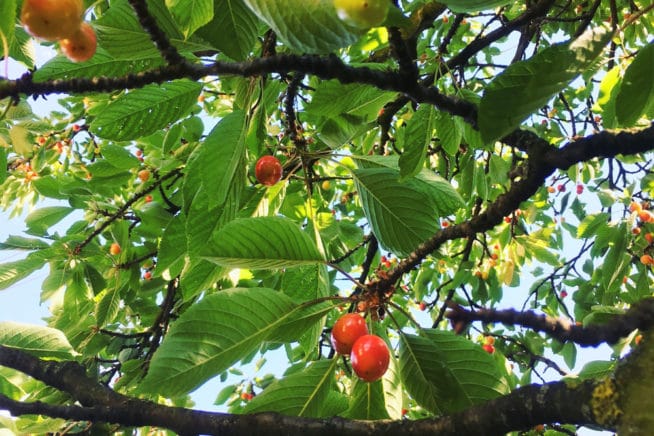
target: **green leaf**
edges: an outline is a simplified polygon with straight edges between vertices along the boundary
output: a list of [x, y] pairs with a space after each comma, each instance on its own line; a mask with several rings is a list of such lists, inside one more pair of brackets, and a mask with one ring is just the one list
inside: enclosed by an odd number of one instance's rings
[[209, 191], [209, 198], [208, 207], [212, 208], [224, 203], [232, 186], [233, 181], [236, 175], [236, 171], [242, 168], [241, 161], [245, 158], [246, 140], [246, 125], [245, 112], [235, 109], [218, 123], [194, 152], [194, 157], [201, 165], [199, 169], [204, 189]]
[[599, 213], [586, 216], [581, 222], [578, 227], [577, 238], [581, 238], [585, 239], [590, 237], [596, 234], [599, 228], [606, 226], [610, 217], [609, 213]]
[[421, 105], [408, 122], [405, 133], [403, 137], [403, 154], [399, 157], [400, 177], [401, 182], [402, 181], [417, 174], [423, 169], [428, 147], [431, 144], [436, 120], [436, 112], [433, 105], [427, 104]]
[[482, 11], [506, 5], [511, 3], [510, 1], [502, 0], [445, 0], [441, 2], [446, 5], [451, 11], [457, 13]]
[[599, 92], [597, 99], [597, 104], [599, 107], [599, 112], [602, 116], [602, 123], [605, 128], [611, 129], [617, 127], [615, 108], [615, 101], [620, 88], [620, 80], [621, 66], [617, 64], [615, 67], [608, 71], [600, 83]]
[[168, 124], [180, 118], [195, 104], [202, 88], [202, 84], [188, 80], [180, 80], [159, 85], [148, 85], [140, 89], [130, 91], [113, 100], [96, 118], [91, 124], [90, 129], [93, 133], [103, 138], [120, 141], [133, 139], [150, 134], [162, 129]]
[[322, 81], [317, 88], [311, 100], [307, 105], [307, 111], [313, 115], [318, 115], [329, 118], [335, 118], [345, 114], [356, 118], [359, 125], [375, 119], [380, 109], [389, 101], [395, 98], [396, 93], [380, 90], [369, 85], [361, 84], [349, 84], [345, 85], [335, 80]]
[[356, 380], [352, 388], [349, 407], [341, 416], [351, 419], [375, 420], [382, 419], [388, 419], [390, 417], [386, 409], [382, 381], [380, 380], [370, 383], [359, 380]]
[[35, 250], [48, 248], [49, 244], [39, 239], [22, 237], [22, 236], [13, 235], [9, 235], [6, 241], [0, 244], [0, 250], [6, 249], [19, 250], [27, 250], [31, 251]]
[[[255, 15], [247, 8], [242, 0], [215, 0], [214, 10], [221, 11], [219, 14], [214, 14], [212, 21], [205, 26], [198, 30], [198, 34], [203, 38], [225, 53], [226, 55], [235, 60], [244, 60], [256, 42], [258, 33], [257, 28], [259, 21]], [[221, 31], [216, 31], [216, 29], [221, 29]]]
[[600, 54], [612, 35], [604, 26], [589, 31], [574, 41], [552, 46], [540, 52], [528, 60], [512, 64], [501, 74], [496, 77], [486, 88], [479, 107], [479, 128], [485, 143], [495, 140], [513, 131], [521, 122], [548, 102], [550, 98], [566, 87], [570, 82], [589, 68]]
[[[295, 301], [299, 303], [319, 299], [330, 295], [330, 282], [326, 265], [317, 264], [315, 265], [303, 266], [296, 268], [287, 269], [284, 273], [281, 284], [281, 290]], [[318, 346], [319, 341], [325, 322], [325, 316], [320, 316], [320, 322], [314, 322], [309, 326], [303, 329], [299, 342], [307, 356]]]
[[587, 363], [586, 363], [577, 375], [580, 379], [584, 380], [589, 379], [599, 379], [608, 376], [613, 373], [617, 364], [617, 361], [592, 361]]
[[14, 31], [16, 20], [16, 0], [3, 0], [0, 4], [0, 54], [1, 52], [4, 58], [10, 56], [9, 49], [9, 44], [14, 38]]
[[310, 339], [314, 340], [313, 345], [317, 344], [324, 322], [321, 323], [317, 322], [325, 317], [338, 303], [326, 301], [318, 304], [311, 303], [311, 302], [299, 305], [293, 312], [288, 315], [287, 320], [283, 323], [270, 335], [269, 340], [275, 342], [284, 342], [288, 343], [297, 341], [309, 332], [310, 329], [317, 330], [319, 334], [313, 334]]
[[[214, 15], [214, 7], [213, 0], [166, 0], [166, 5], [175, 19], [186, 39], [197, 30], [212, 19]], [[221, 9], [221, 14], [225, 13]]]
[[214, 263], [198, 258], [191, 258], [187, 260], [181, 273], [180, 282], [184, 301], [189, 301], [197, 295], [213, 286], [219, 279], [227, 274], [228, 270], [218, 266]]
[[50, 227], [56, 224], [72, 212], [74, 208], [62, 206], [50, 206], [34, 210], [26, 217], [25, 222], [30, 233], [38, 235], [44, 235]]
[[[456, 190], [446, 181], [424, 168], [416, 177], [403, 182], [399, 181], [399, 171], [391, 168], [378, 167], [353, 170], [355, 181], [365, 213], [374, 233], [381, 245], [399, 256], [405, 256], [412, 252], [418, 245], [430, 237], [440, 228], [439, 217], [451, 214], [462, 206], [463, 202]], [[392, 166], [396, 161], [355, 157], [361, 161], [376, 165], [380, 163]]]
[[[440, 144], [447, 154], [454, 156], [458, 152], [462, 140], [463, 134], [455, 117], [443, 112], [437, 112], [435, 122], [436, 134], [440, 140]], [[476, 148], [473, 144], [469, 144], [474, 148]]]
[[2, 147], [0, 147], [0, 184], [4, 183], [8, 175], [7, 166], [7, 160], [8, 148]]
[[200, 251], [201, 256], [220, 265], [253, 269], [265, 269], [289, 267], [309, 264], [322, 263], [324, 259], [314, 243], [306, 233], [302, 232], [294, 222], [286, 218], [278, 217], [258, 217], [256, 218], [242, 218], [229, 222], [212, 235], [210, 243], [203, 247]]
[[508, 387], [492, 357], [478, 346], [451, 332], [427, 329], [423, 330], [425, 337], [403, 335], [400, 344], [400, 373], [405, 387], [410, 395], [421, 405], [434, 413], [451, 413], [462, 410], [473, 404], [482, 402], [508, 392]]
[[654, 67], [654, 43], [650, 43], [639, 51], [638, 55], [634, 59], [625, 72], [621, 87], [616, 97], [615, 105], [616, 115], [619, 122], [622, 126], [631, 126], [635, 124], [642, 115], [650, 111], [654, 106], [654, 82], [652, 79], [652, 71]]
[[328, 395], [334, 380], [334, 372], [339, 359], [315, 361], [302, 371], [294, 373], [274, 382], [245, 406], [243, 412], [249, 414], [263, 412], [276, 412], [289, 416], [320, 417], [324, 416], [322, 412]]
[[206, 297], [193, 305], [174, 322], [159, 349], [155, 352], [147, 375], [143, 382], [143, 390], [147, 392], [155, 392], [171, 397], [186, 394], [252, 352], [294, 312], [297, 306], [290, 298], [279, 292], [264, 288], [236, 288], [222, 291]]
[[0, 344], [7, 347], [16, 348], [38, 357], [45, 358], [70, 359], [77, 354], [68, 341], [65, 335], [60, 331], [53, 328], [7, 321], [2, 321], [0, 324]]
[[121, 298], [119, 289], [104, 289], [96, 298], [97, 304], [96, 302], [95, 311], [96, 321], [98, 326], [102, 326], [107, 324], [113, 322], [120, 310], [120, 304]]
[[48, 61], [34, 73], [34, 81], [37, 82], [60, 79], [70, 79], [78, 77], [122, 76], [128, 73], [136, 73], [157, 67], [163, 65], [164, 61], [158, 52], [150, 50], [148, 54], [139, 53], [142, 56], [134, 59], [117, 59], [100, 47], [97, 52], [90, 60], [80, 63], [73, 62], [63, 55], [56, 56]]
[[157, 255], [157, 263], [155, 269], [157, 275], [165, 274], [171, 279], [179, 274], [184, 266], [184, 261], [186, 254], [186, 236], [185, 232], [186, 224], [185, 215], [179, 214], [172, 219], [164, 231], [159, 244], [159, 249]]
[[358, 39], [360, 31], [347, 26], [338, 18], [332, 0], [244, 0], [245, 4], [264, 22], [273, 29], [281, 41], [292, 50], [301, 53], [328, 53], [340, 48], [350, 45]]
[[385, 406], [386, 411], [391, 419], [401, 419], [403, 415], [402, 414], [403, 404], [404, 388], [402, 384], [399, 369], [398, 361], [392, 354], [390, 361], [389, 367], [386, 373], [381, 380], [383, 386]]
[[[132, 8], [126, 0], [114, 0], [108, 9], [94, 24], [98, 37], [98, 45], [105, 49], [116, 59], [127, 59], [132, 60], [161, 56], [152, 41], [149, 34], [143, 30]], [[192, 40], [185, 40], [175, 21], [170, 14], [162, 0], [147, 0], [148, 11], [155, 19], [159, 28], [166, 34], [173, 45], [182, 52], [195, 52], [205, 50], [212, 50], [211, 46]]]
[[28, 276], [39, 269], [44, 266], [45, 262], [40, 256], [28, 256], [27, 258], [17, 261], [4, 263], [0, 264], [0, 290], [5, 289], [22, 279]]
[[127, 170], [138, 167], [140, 164], [139, 160], [125, 148], [114, 144], [109, 143], [103, 145], [101, 149], [102, 156], [113, 166], [123, 170]]

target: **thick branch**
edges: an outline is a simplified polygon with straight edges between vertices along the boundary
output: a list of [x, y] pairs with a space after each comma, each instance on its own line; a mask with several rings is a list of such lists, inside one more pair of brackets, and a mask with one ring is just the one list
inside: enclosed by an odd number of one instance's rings
[[150, 84], [185, 78], [196, 80], [207, 76], [218, 75], [259, 76], [273, 73], [286, 74], [293, 72], [314, 75], [323, 79], [336, 79], [343, 83], [363, 83], [372, 85], [381, 89], [409, 94], [415, 101], [433, 104], [441, 110], [461, 116], [469, 122], [474, 123], [476, 119], [476, 110], [473, 104], [454, 97], [443, 95], [436, 88], [420, 86], [414, 82], [406, 82], [403, 74], [392, 71], [378, 71], [365, 67], [351, 67], [335, 56], [314, 56], [278, 55], [241, 62], [216, 62], [210, 65], [189, 64], [170, 65], [140, 73], [127, 75], [122, 77], [105, 77], [64, 79], [33, 83], [31, 74], [25, 74], [19, 80], [0, 82], [0, 99], [8, 97], [16, 98], [21, 94], [35, 96], [44, 94], [61, 93], [77, 94], [91, 92], [105, 92], [142, 87]]
[[517, 389], [507, 395], [449, 416], [413, 421], [406, 420], [360, 421], [340, 418], [316, 419], [284, 416], [276, 413], [264, 413], [252, 415], [235, 415], [207, 412], [166, 406], [118, 394], [88, 378], [79, 364], [72, 362], [49, 362], [38, 359], [18, 350], [0, 346], [0, 364], [16, 369], [69, 393], [87, 407], [71, 405], [51, 405], [38, 402], [23, 404], [0, 394], [0, 408], [8, 410], [14, 415], [37, 414], [73, 420], [99, 421], [131, 426], [156, 426], [170, 429], [181, 434], [260, 435], [304, 434], [321, 435], [354, 435], [437, 434], [441, 436], [466, 434], [487, 435], [502, 435], [509, 431], [528, 429], [540, 423], [563, 422], [578, 424], [598, 423], [591, 408], [585, 406], [591, 402], [597, 383], [588, 381], [571, 388], [562, 382], [540, 385], [532, 385]]

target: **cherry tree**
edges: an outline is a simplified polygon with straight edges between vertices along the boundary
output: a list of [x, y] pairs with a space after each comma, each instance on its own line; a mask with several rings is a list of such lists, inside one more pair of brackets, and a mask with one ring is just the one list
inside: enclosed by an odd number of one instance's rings
[[[654, 305], [651, 295], [654, 235], [652, 151], [654, 147], [654, 82], [653, 5], [645, 1], [368, 1], [365, 9], [355, 0], [120, 0], [86, 1], [73, 18], [48, 11], [45, 34], [25, 13], [42, 13], [38, 1], [0, 1], [0, 33], [5, 60], [15, 60], [25, 72], [17, 79], [0, 78], [0, 205], [15, 215], [27, 210], [24, 232], [9, 236], [0, 249], [24, 251], [24, 257], [0, 264], [0, 290], [26, 281], [51, 308], [45, 325], [0, 321], [0, 410], [0, 425], [16, 433], [75, 433], [282, 434], [503, 434], [510, 432], [573, 434], [582, 426], [642, 435], [654, 427], [651, 407]], [[190, 393], [217, 378], [221, 383], [214, 398], [224, 414], [194, 409]], [[610, 344], [605, 356], [572, 371], [585, 348]], [[280, 359], [280, 374], [250, 373], [253, 360]], [[357, 313], [359, 330], [331, 334], [333, 325], [347, 313]], [[60, 53], [36, 67], [33, 46], [50, 46]], [[46, 100], [61, 105], [43, 117], [32, 109]], [[373, 337], [378, 351], [359, 351], [356, 340]], [[375, 376], [363, 375], [355, 359], [367, 359]], [[48, 276], [42, 283], [29, 281], [33, 273], [46, 267]], [[385, 351], [387, 360], [375, 368], [375, 359]]]

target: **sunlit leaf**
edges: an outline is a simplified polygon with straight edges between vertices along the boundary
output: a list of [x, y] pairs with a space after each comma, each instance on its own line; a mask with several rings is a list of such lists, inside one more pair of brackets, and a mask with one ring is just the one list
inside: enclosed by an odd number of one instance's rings
[[309, 53], [327, 53], [339, 48], [348, 46], [358, 39], [358, 31], [346, 25], [337, 17], [332, 0], [244, 0], [247, 6], [263, 21], [272, 28], [285, 45], [295, 51]]
[[186, 80], [181, 80], [158, 85], [149, 85], [139, 89], [133, 90], [119, 97], [106, 107], [95, 119], [91, 124], [91, 131], [101, 137], [118, 141], [133, 139], [149, 134], [161, 129], [187, 112], [193, 104], [195, 104], [202, 88], [201, 84]]
[[77, 354], [68, 341], [65, 335], [60, 331], [50, 327], [40, 326], [8, 321], [2, 321], [0, 324], [0, 343], [4, 346], [20, 349], [38, 357], [47, 358], [70, 359]]
[[612, 34], [604, 26], [591, 30], [575, 40], [568, 43], [557, 44], [539, 52], [530, 59], [512, 64], [486, 87], [479, 108], [479, 127], [485, 142], [500, 138], [513, 130], [531, 114], [547, 103], [549, 99], [564, 88], [575, 78], [586, 71], [600, 54], [610, 39]]
[[290, 416], [319, 417], [323, 416], [323, 407], [334, 380], [334, 375], [337, 359], [315, 361], [305, 369], [292, 374], [274, 382], [247, 404], [244, 413], [275, 412]]
[[650, 43], [639, 51], [638, 55], [634, 59], [625, 72], [622, 83], [615, 102], [616, 115], [621, 125], [626, 126], [631, 126], [644, 114], [649, 111], [654, 107], [654, 82], [652, 79], [652, 71], [654, 64], [654, 43]]
[[143, 381], [143, 391], [155, 392], [172, 397], [190, 392], [207, 380], [223, 371], [252, 352], [294, 313], [297, 306], [290, 298], [279, 292], [263, 288], [235, 288], [210, 295], [196, 303], [180, 316], [172, 325], [162, 344], [154, 354], [147, 377]]
[[281, 268], [285, 267], [319, 263], [325, 261], [316, 246], [307, 234], [301, 231], [299, 227], [291, 220], [279, 217], [242, 218], [230, 222], [213, 234], [210, 242], [200, 252], [203, 257], [219, 265], [257, 269]]

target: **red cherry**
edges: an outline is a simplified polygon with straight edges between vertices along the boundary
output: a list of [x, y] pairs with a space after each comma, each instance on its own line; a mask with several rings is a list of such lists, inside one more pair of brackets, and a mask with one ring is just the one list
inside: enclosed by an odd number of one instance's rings
[[562, 298], [566, 298], [568, 295], [567, 291], [563, 290], [560, 293], [560, 297]]
[[282, 166], [279, 160], [273, 156], [262, 156], [257, 162], [255, 168], [255, 176], [258, 181], [265, 186], [273, 186], [282, 178]]
[[354, 313], [350, 313], [342, 316], [336, 321], [332, 329], [331, 336], [331, 342], [336, 352], [343, 355], [347, 355], [351, 352], [353, 344], [361, 337], [369, 333], [365, 320], [361, 315]]
[[425, 311], [427, 307], [426, 303], [423, 301], [422, 300], [419, 304], [419, 310], [421, 311]]
[[153, 198], [152, 195], [146, 195], [144, 199], [145, 203], [149, 203], [152, 202]]
[[365, 335], [358, 338], [352, 347], [351, 358], [352, 368], [359, 378], [367, 382], [372, 382], [381, 378], [387, 370], [390, 362], [390, 352], [384, 340], [375, 335]]
[[557, 190], [560, 192], [565, 192], [566, 190], [566, 188], [564, 184], [560, 184], [557, 186]]
[[143, 278], [146, 280], [151, 280], [152, 276], [152, 273], [150, 271], [146, 271], [143, 275]]
[[482, 347], [487, 353], [492, 354], [495, 352], [495, 347], [491, 344], [483, 344]]
[[579, 183], [576, 187], [576, 192], [578, 195], [582, 194], [584, 190], [584, 186], [580, 184]]

